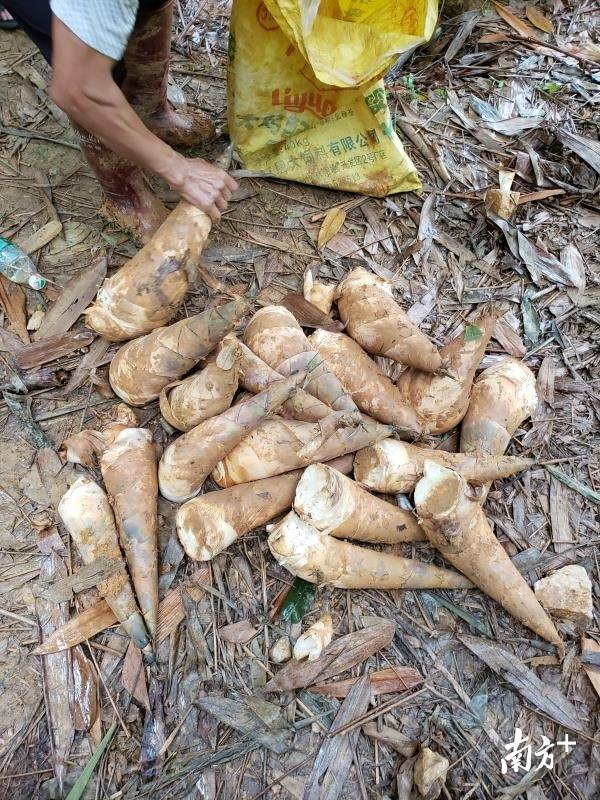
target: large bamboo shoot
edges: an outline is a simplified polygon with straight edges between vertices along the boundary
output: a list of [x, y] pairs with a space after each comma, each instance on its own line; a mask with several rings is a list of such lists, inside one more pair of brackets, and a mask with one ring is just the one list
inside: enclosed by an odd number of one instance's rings
[[504, 607], [506, 611], [540, 636], [554, 644], [561, 645], [561, 639], [554, 625], [494, 534], [479, 503], [469, 497], [467, 484], [464, 478], [451, 470], [432, 462], [426, 462], [424, 473], [415, 490], [415, 502], [422, 527], [430, 540], [444, 558], [472, 580], [474, 584]]
[[182, 200], [170, 214], [143, 248], [100, 287], [95, 303], [86, 312], [87, 324], [100, 335], [112, 341], [123, 341], [141, 336], [165, 324], [172, 318], [188, 290], [188, 286], [196, 277], [195, 273], [201, 253], [211, 229], [211, 220], [202, 210]]
[[337, 588], [362, 589], [472, 588], [471, 582], [458, 573], [429, 564], [374, 550], [337, 539], [318, 531], [299, 518], [294, 512], [290, 512], [280, 523], [272, 527], [268, 540], [269, 547], [276, 560], [294, 575], [310, 582], [320, 585], [328, 584]]

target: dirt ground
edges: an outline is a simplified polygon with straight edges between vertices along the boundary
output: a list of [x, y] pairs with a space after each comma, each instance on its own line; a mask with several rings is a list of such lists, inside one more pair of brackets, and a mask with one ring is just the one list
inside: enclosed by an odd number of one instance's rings
[[[401, 798], [418, 798], [412, 775], [419, 744], [447, 757], [450, 767], [439, 796], [458, 800], [600, 798], [600, 661], [583, 655], [584, 642], [599, 653], [598, 565], [600, 316], [598, 94], [600, 6], [592, 0], [576, 4], [558, 0], [533, 7], [511, 3], [512, 16], [485, 3], [454, 17], [447, 10], [431, 43], [400, 60], [387, 81], [394, 122], [423, 181], [424, 191], [377, 200], [265, 178], [246, 178], [205, 251], [203, 265], [218, 281], [189, 293], [181, 314], [194, 313], [219, 294], [219, 281], [265, 306], [300, 288], [305, 269], [318, 267], [320, 278], [338, 280], [357, 265], [391, 278], [404, 306], [436, 343], [444, 343], [486, 303], [503, 313], [482, 365], [486, 368], [507, 354], [524, 359], [537, 376], [540, 404], [514, 437], [509, 452], [537, 458], [534, 469], [493, 485], [485, 508], [500, 541], [530, 583], [570, 563], [585, 566], [594, 592], [594, 617], [584, 632], [571, 622], [557, 622], [567, 648], [563, 658], [478, 591], [346, 591], [320, 587], [302, 623], [286, 622], [275, 612], [291, 577], [272, 560], [262, 531], [247, 536], [205, 567], [186, 559], [174, 531], [175, 505], [160, 499], [160, 597], [176, 590], [183, 613], [158, 647], [158, 671], [148, 678], [120, 629], [114, 626], [49, 662], [31, 652], [40, 640], [40, 623], [82, 611], [98, 599], [91, 582], [74, 594], [67, 578], [79, 565], [54, 512], [72, 468], [51, 455], [69, 434], [97, 426], [117, 401], [107, 387], [107, 363], [115, 348], [102, 349], [75, 389], [64, 388], [90, 345], [43, 366], [61, 383], [17, 397], [20, 419], [0, 400], [0, 798], [61, 797], [54, 769], [64, 755], [65, 795], [114, 721], [117, 725], [83, 796], [91, 798]], [[64, 114], [49, 100], [49, 68], [22, 32], [0, 32], [0, 235], [22, 242], [53, 220], [63, 229], [32, 256], [51, 283], [45, 294], [26, 291], [26, 312], [0, 316], [0, 381], [12, 380], [22, 321], [47, 308], [63, 286], [106, 252], [112, 270], [136, 252], [132, 240], [100, 218], [98, 186], [81, 156]], [[332, 613], [336, 638], [390, 619], [397, 626], [391, 643], [340, 677], [393, 667], [417, 670], [417, 680], [407, 684], [398, 678], [387, 694], [358, 697], [350, 735], [327, 737], [343, 700], [307, 690], [262, 693], [276, 669], [268, 649], [282, 633], [294, 638], [325, 611]], [[228, 4], [188, 0], [178, 5], [173, 55], [171, 99], [208, 110], [225, 126]], [[554, 745], [554, 764], [502, 774], [502, 760], [519, 727], [538, 750], [545, 736]], [[513, 172], [518, 204], [509, 225], [491, 217], [489, 189], [507, 172]], [[61, 668], [72, 676], [67, 703], [78, 723], [72, 741], [48, 715]], [[323, 250], [316, 240], [326, 211], [347, 202], [344, 226]], [[139, 417], [162, 445], [170, 438], [154, 402]], [[316, 755], [327, 761], [327, 789], [313, 784]], [[399, 552], [433, 559], [428, 545], [398, 547]], [[63, 537], [59, 556], [42, 545], [46, 537]], [[458, 436], [452, 432], [438, 441], [445, 450], [457, 450]], [[578, 743], [567, 755], [557, 744], [567, 733]], [[168, 187], [156, 186], [169, 205], [177, 200]], [[224, 135], [207, 155], [219, 155], [228, 143]], [[37, 429], [47, 436], [47, 449], [32, 437]], [[240, 635], [224, 628], [244, 621]], [[534, 38], [517, 29], [526, 19]], [[209, 712], [208, 696], [222, 701]]]

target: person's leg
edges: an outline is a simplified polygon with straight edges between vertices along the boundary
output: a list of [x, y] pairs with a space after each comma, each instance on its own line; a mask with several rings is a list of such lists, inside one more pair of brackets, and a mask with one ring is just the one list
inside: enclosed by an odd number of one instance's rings
[[175, 111], [167, 100], [168, 73], [170, 58], [173, 11], [173, 0], [141, 0], [135, 26], [124, 57], [126, 70], [126, 75], [122, 88], [128, 100], [149, 129], [162, 139], [173, 146], [195, 146], [215, 137], [215, 128], [208, 115], [200, 111]]
[[[143, 172], [132, 163], [108, 149], [96, 138], [74, 124], [81, 150], [101, 186], [102, 192], [101, 213], [110, 221], [131, 233], [137, 241], [143, 243], [148, 240], [168, 214], [168, 209], [147, 185]], [[20, 21], [25, 31], [38, 47], [50, 64], [52, 53], [51, 26], [51, 14], [49, 0], [4, 0], [4, 4], [15, 18]], [[115, 66], [114, 77], [118, 85], [122, 85], [125, 75], [124, 63], [120, 62]]]

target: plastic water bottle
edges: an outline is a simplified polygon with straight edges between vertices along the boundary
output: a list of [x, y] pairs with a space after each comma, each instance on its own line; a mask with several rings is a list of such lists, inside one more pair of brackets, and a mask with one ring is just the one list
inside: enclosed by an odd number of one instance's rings
[[36, 290], [40, 290], [44, 288], [47, 282], [45, 278], [38, 273], [35, 265], [26, 253], [11, 242], [1, 237], [0, 238], [0, 273], [7, 277], [11, 281], [18, 284], [26, 284]]

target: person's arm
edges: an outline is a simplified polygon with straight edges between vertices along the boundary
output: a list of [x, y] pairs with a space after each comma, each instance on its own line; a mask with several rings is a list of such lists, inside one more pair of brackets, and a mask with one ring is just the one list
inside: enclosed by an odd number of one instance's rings
[[189, 159], [179, 154], [147, 129], [130, 105], [112, 77], [113, 60], [92, 49], [71, 32], [67, 26], [54, 16], [53, 21], [53, 58], [52, 99], [74, 122], [97, 137], [99, 141], [114, 152], [128, 159], [140, 167], [163, 177], [181, 197], [209, 214], [214, 221], [218, 220], [237, 184], [225, 171], [201, 159]]

